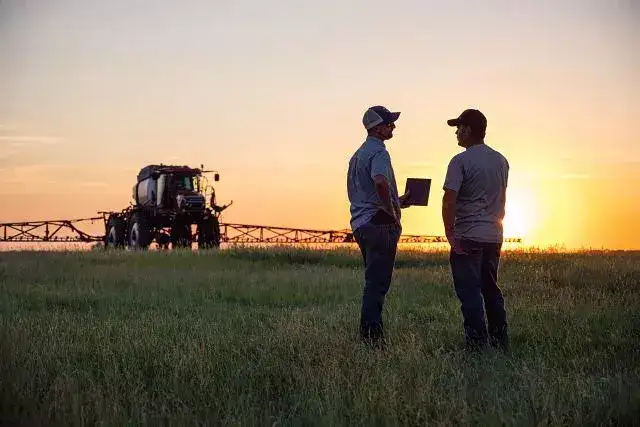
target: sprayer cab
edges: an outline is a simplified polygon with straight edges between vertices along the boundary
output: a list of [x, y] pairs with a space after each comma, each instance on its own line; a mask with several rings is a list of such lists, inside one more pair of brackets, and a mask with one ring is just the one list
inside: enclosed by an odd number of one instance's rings
[[175, 247], [189, 247], [194, 239], [192, 224], [197, 226], [197, 239], [199, 246], [210, 247], [218, 247], [220, 239], [218, 217], [223, 209], [215, 205], [215, 191], [206, 174], [213, 173], [213, 181], [219, 181], [219, 174], [214, 171], [206, 171], [201, 168], [192, 168], [187, 166], [153, 165], [144, 166], [138, 173], [136, 182], [132, 189], [133, 206], [119, 213], [114, 213], [107, 225], [107, 236], [114, 235], [106, 240], [107, 246], [125, 246], [145, 248], [155, 240], [162, 246], [167, 246], [169, 242]]
[[184, 212], [192, 212], [203, 211], [206, 206], [205, 198], [200, 189], [201, 170], [187, 167], [150, 165], [142, 169], [138, 175], [137, 182], [133, 188], [133, 197], [136, 206]]

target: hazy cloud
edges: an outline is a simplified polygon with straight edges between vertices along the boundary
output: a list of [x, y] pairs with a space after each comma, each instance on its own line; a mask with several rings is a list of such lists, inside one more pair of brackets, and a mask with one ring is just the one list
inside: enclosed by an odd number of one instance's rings
[[592, 176], [588, 174], [572, 173], [566, 173], [559, 176], [560, 179], [564, 179], [583, 180], [592, 179]]
[[63, 139], [58, 137], [42, 135], [12, 134], [8, 133], [7, 127], [0, 127], [0, 166], [7, 168], [27, 166], [35, 163], [39, 163], [51, 159], [51, 155]]
[[104, 182], [98, 181], [87, 181], [79, 184], [80, 187], [89, 188], [104, 188], [108, 187], [108, 184]]
[[[131, 182], [135, 182], [135, 176], [129, 173], [123, 173], [123, 167], [115, 167], [103, 165], [73, 165], [33, 163], [19, 166], [13, 165], [1, 167], [0, 182], [0, 193], [14, 193], [18, 187], [21, 194], [65, 194], [103, 192], [129, 196]], [[101, 180], [105, 175], [110, 178], [109, 182]]]
[[30, 177], [41, 174], [49, 174], [65, 168], [60, 165], [34, 164], [28, 164], [26, 165], [22, 165], [5, 167], [3, 168], [6, 172], [10, 172], [12, 176], [19, 177]]
[[26, 146], [32, 144], [38, 144], [51, 145], [60, 143], [63, 140], [60, 138], [48, 136], [24, 135], [0, 135], [0, 143], [9, 145], [15, 147], [19, 147]]

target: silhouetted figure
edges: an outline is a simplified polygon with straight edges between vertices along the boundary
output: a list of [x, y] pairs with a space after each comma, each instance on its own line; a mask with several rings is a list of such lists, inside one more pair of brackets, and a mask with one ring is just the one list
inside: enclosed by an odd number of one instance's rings
[[[479, 349], [489, 344], [508, 350], [507, 320], [503, 296], [497, 284], [501, 248], [503, 241], [503, 230], [502, 221], [504, 217], [509, 166], [505, 157], [484, 143], [487, 123], [486, 117], [478, 110], [469, 109], [464, 111], [458, 118], [447, 121], [448, 125], [456, 127], [457, 143], [466, 150], [453, 157], [449, 164], [445, 180], [442, 213], [446, 235], [451, 247], [450, 262], [456, 293], [461, 303], [466, 344], [468, 349]], [[485, 309], [488, 325], [485, 320]]]
[[363, 124], [368, 133], [367, 138], [350, 159], [347, 178], [347, 188], [350, 205], [351, 218], [350, 222], [354, 237], [363, 255], [365, 281], [362, 300], [360, 323], [360, 336], [367, 344], [379, 344], [384, 337], [382, 311], [385, 298], [390, 286], [399, 238], [401, 234], [400, 212], [405, 196], [399, 197], [390, 157], [384, 142], [392, 138], [395, 125], [400, 113], [393, 113], [381, 105], [367, 109], [363, 118]]

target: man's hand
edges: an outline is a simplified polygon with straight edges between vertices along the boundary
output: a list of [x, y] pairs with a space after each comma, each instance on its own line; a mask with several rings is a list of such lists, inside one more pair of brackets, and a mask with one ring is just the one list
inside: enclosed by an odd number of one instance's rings
[[397, 207], [394, 206], [394, 210], [396, 223], [400, 226], [401, 225], [400, 221], [401, 215], [400, 208], [399, 206]]
[[411, 205], [408, 199], [409, 199], [410, 191], [407, 191], [406, 193], [400, 196], [399, 197], [400, 203], [400, 207], [402, 208], [406, 208], [411, 206]]
[[389, 215], [393, 217], [394, 220], [397, 225], [400, 225], [401, 221], [400, 220], [401, 217], [400, 206], [397, 205], [392, 203], [392, 210], [388, 211]]
[[457, 238], [452, 235], [447, 235], [447, 239], [453, 252], [459, 255], [465, 255], [468, 253], [462, 248], [461, 243], [461, 239]]

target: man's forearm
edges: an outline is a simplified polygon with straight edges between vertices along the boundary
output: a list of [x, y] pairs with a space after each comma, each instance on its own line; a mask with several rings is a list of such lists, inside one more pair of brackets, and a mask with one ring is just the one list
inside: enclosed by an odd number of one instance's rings
[[447, 238], [452, 238], [454, 233], [455, 215], [455, 201], [447, 200], [447, 198], [443, 198], [442, 209], [442, 217]]
[[381, 182], [376, 182], [375, 188], [378, 195], [380, 199], [384, 209], [393, 217], [397, 219], [397, 214], [391, 198], [391, 193], [388, 184], [385, 180]]

